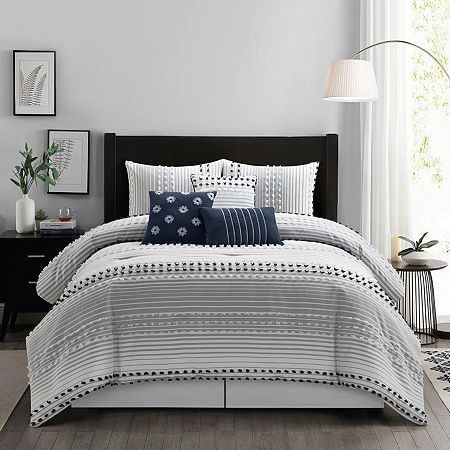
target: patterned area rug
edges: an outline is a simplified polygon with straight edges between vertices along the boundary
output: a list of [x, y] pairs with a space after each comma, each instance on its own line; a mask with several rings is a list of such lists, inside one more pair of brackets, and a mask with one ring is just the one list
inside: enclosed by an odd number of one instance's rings
[[450, 349], [441, 348], [439, 349], [422, 350], [423, 367], [427, 376], [441, 399], [450, 412]]
[[28, 386], [27, 361], [26, 350], [0, 350], [0, 431]]

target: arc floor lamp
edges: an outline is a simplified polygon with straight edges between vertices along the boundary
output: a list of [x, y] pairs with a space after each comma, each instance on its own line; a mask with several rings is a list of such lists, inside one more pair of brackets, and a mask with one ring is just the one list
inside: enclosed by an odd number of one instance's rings
[[323, 100], [339, 102], [364, 102], [376, 100], [378, 97], [378, 90], [372, 62], [355, 58], [364, 52], [374, 47], [387, 44], [397, 43], [409, 45], [424, 52], [432, 58], [440, 67], [450, 82], [450, 76], [443, 64], [431, 53], [422, 47], [406, 40], [385, 40], [370, 45], [360, 50], [349, 59], [337, 60], [331, 62], [329, 66], [324, 95]]
[[[376, 100], [378, 97], [378, 90], [373, 66], [372, 62], [355, 58], [364, 52], [374, 47], [382, 45], [396, 43], [409, 45], [422, 51], [428, 55], [438, 64], [450, 83], [450, 75], [444, 66], [432, 53], [420, 46], [411, 42], [404, 40], [385, 40], [370, 45], [360, 50], [349, 59], [337, 60], [331, 62], [329, 66], [323, 100], [338, 102], [364, 102]], [[443, 338], [450, 338], [450, 323], [440, 323], [437, 327], [438, 335]]]

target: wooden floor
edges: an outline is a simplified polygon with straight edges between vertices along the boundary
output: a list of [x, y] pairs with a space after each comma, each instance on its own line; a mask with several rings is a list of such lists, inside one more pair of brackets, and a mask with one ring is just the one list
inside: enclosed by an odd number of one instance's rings
[[[427, 427], [420, 427], [406, 421], [391, 409], [377, 410], [273, 410], [151, 409], [68, 409], [40, 428], [29, 428], [30, 399], [28, 390], [20, 401], [4, 428], [0, 433], [0, 450], [19, 449], [127, 449], [131, 450], [146, 449], [209, 449], [341, 449], [450, 449], [450, 414], [426, 378], [425, 391], [428, 423]], [[14, 340], [0, 345], [0, 350], [25, 348], [17, 333]], [[450, 347], [450, 341], [440, 340], [438, 347]]]

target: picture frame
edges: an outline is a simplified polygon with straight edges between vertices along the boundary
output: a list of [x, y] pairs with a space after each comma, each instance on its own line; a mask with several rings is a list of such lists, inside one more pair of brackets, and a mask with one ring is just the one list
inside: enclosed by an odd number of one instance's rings
[[56, 116], [56, 52], [45, 50], [13, 50], [13, 114], [16, 116]]
[[52, 158], [53, 165], [57, 168], [60, 174], [55, 186], [48, 185], [48, 194], [74, 194], [85, 195], [89, 194], [89, 170], [90, 148], [90, 130], [60, 130], [48, 129], [48, 148], [53, 144], [57, 144], [63, 151], [54, 155]]

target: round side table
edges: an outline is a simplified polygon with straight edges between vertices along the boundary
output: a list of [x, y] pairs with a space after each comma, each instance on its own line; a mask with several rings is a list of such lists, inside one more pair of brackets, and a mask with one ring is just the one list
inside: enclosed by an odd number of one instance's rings
[[409, 265], [401, 261], [399, 262], [391, 261], [392, 267], [398, 271], [405, 285], [405, 295], [398, 307], [399, 311], [402, 315], [408, 324], [418, 337], [423, 345], [434, 344], [438, 339], [438, 335], [435, 302], [434, 289], [431, 271], [442, 269], [447, 267], [447, 263], [439, 260], [431, 260], [427, 265]]

